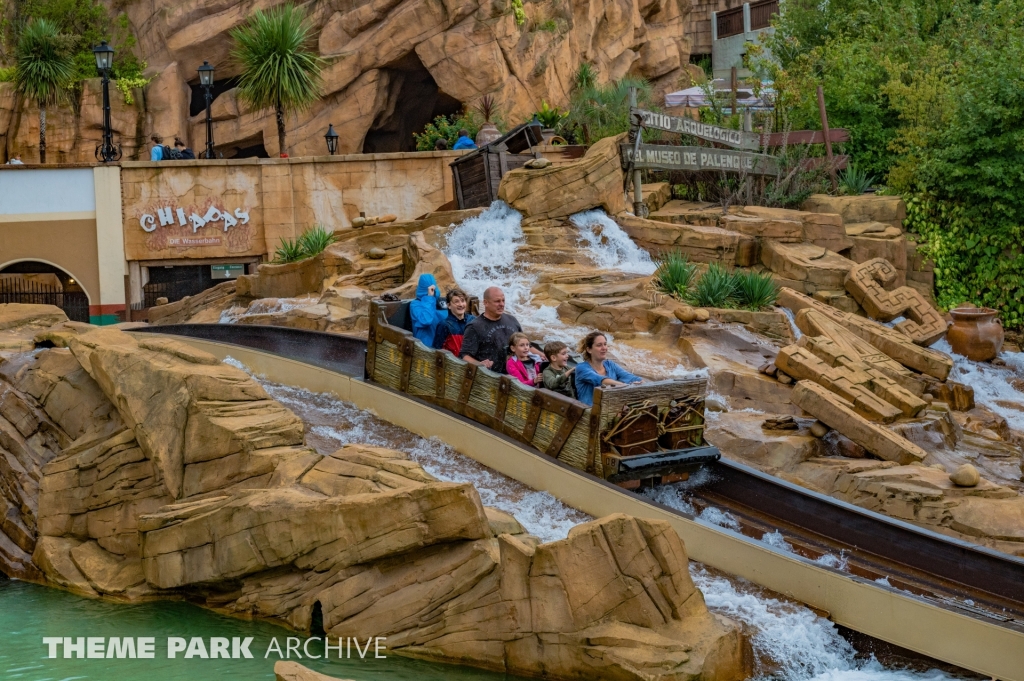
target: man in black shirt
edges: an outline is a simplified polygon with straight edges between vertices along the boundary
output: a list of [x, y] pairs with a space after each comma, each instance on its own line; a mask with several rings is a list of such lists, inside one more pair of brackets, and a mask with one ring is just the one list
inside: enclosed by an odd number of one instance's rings
[[513, 315], [504, 314], [505, 298], [503, 291], [497, 287], [489, 287], [483, 294], [484, 312], [467, 326], [461, 351], [463, 360], [482, 366], [498, 373], [505, 374], [509, 340], [512, 334], [523, 330]]

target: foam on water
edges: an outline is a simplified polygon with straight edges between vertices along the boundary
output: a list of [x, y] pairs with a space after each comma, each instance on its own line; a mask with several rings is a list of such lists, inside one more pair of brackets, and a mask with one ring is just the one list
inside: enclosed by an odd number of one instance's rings
[[1024, 382], [1024, 353], [1016, 352], [1001, 352], [999, 356], [1007, 365], [1000, 367], [984, 362], [974, 362], [961, 355], [955, 354], [947, 340], [943, 338], [931, 346], [932, 349], [949, 354], [954, 359], [954, 366], [948, 378], [971, 386], [974, 390], [975, 402], [1004, 417], [1011, 428], [1024, 432], [1024, 392], [1017, 389], [1009, 382], [1013, 379], [1020, 379]]
[[701, 590], [710, 609], [747, 625], [754, 651], [756, 679], [784, 681], [944, 681], [954, 678], [940, 671], [919, 672], [886, 669], [874, 659], [857, 659], [855, 650], [840, 634], [832, 623], [800, 605], [768, 597], [745, 583], [731, 580], [692, 563], [691, 574], [695, 583]]
[[647, 252], [636, 245], [619, 225], [602, 210], [598, 209], [576, 214], [570, 217], [570, 222], [579, 229], [578, 245], [585, 250], [598, 268], [647, 275], [655, 273], [656, 266]]

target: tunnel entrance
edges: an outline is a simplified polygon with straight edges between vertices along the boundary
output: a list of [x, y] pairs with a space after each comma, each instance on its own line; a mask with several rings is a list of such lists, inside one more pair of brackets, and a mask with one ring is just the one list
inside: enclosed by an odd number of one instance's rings
[[319, 637], [324, 638], [326, 635], [324, 624], [322, 606], [320, 601], [315, 601], [311, 615], [310, 634], [311, 637]]
[[36, 261], [23, 261], [8, 265], [0, 270], [0, 303], [43, 304], [54, 305], [62, 309], [70, 320], [89, 323], [90, 319], [88, 295], [77, 280], [64, 270], [48, 263]]
[[363, 153], [382, 153], [415, 151], [415, 141], [411, 134], [415, 132], [420, 133], [428, 123], [438, 116], [458, 113], [463, 107], [461, 102], [441, 92], [435, 81], [414, 52], [382, 69], [389, 75], [388, 97], [386, 109], [378, 115], [366, 136], [363, 148]]

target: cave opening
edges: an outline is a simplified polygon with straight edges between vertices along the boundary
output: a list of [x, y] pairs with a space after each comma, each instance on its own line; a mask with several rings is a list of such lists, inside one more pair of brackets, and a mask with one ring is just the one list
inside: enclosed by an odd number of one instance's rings
[[415, 53], [411, 52], [406, 57], [383, 68], [389, 76], [387, 107], [379, 113], [364, 140], [363, 153], [382, 153], [415, 151], [415, 141], [412, 134], [422, 132], [427, 124], [438, 116], [458, 113], [464, 107], [458, 100], [440, 91], [436, 82]]

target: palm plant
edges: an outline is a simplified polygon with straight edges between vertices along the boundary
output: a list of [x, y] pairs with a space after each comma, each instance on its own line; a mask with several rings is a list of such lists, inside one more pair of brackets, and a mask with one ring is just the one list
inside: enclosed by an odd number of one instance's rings
[[842, 193], [855, 196], [860, 195], [867, 191], [875, 181], [875, 177], [870, 175], [865, 171], [858, 168], [852, 162], [841, 175], [839, 181], [839, 188]]
[[39, 147], [40, 163], [46, 163], [46, 106], [59, 104], [67, 100], [74, 75], [74, 61], [67, 47], [67, 42], [59, 32], [55, 24], [43, 19], [35, 19], [28, 24], [22, 32], [17, 45], [14, 79], [16, 88], [20, 94], [35, 101], [39, 107], [40, 139]]
[[313, 29], [302, 10], [289, 4], [266, 11], [257, 10], [246, 24], [230, 31], [235, 44], [231, 57], [242, 67], [238, 88], [238, 98], [257, 111], [275, 109], [280, 151], [286, 155], [285, 111], [290, 110], [301, 111], [309, 108], [322, 94], [322, 59], [311, 50]]
[[276, 248], [273, 263], [278, 264], [282, 264], [300, 261], [307, 257], [304, 249], [299, 239], [293, 240], [285, 238], [281, 238], [280, 245]]
[[649, 107], [652, 89], [649, 83], [641, 78], [627, 77], [603, 86], [597, 84], [597, 74], [593, 67], [585, 63], [579, 66], [574, 76], [569, 110], [559, 126], [564, 130], [576, 132], [578, 137], [587, 145], [599, 139], [625, 132], [629, 127], [629, 90], [633, 87], [637, 88], [639, 105]]

